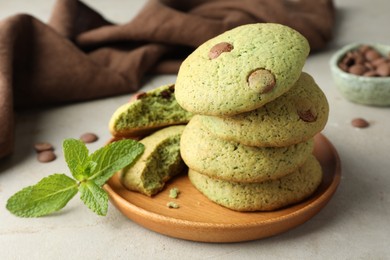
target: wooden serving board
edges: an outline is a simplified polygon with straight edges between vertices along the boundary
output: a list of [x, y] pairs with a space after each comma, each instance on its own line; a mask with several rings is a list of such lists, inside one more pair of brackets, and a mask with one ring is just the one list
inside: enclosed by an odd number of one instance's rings
[[[340, 161], [336, 150], [325, 136], [318, 134], [315, 138], [315, 145], [314, 154], [321, 164], [324, 176], [321, 185], [311, 197], [301, 203], [275, 211], [267, 212], [237, 212], [218, 205], [209, 200], [193, 187], [186, 174], [176, 177], [166, 185], [165, 189], [154, 197], [148, 197], [144, 195], [126, 190], [121, 184], [116, 174], [104, 187], [108, 193], [111, 201], [125, 216], [146, 228], [162, 234], [182, 239], [205, 242], [235, 242], [259, 239], [275, 235], [286, 231], [304, 223], [320, 211], [332, 197], [337, 188], [340, 181], [341, 173]], [[180, 190], [179, 198], [175, 199], [169, 198], [169, 189], [176, 187]], [[175, 209], [166, 207], [169, 201], [175, 201], [181, 208]]]

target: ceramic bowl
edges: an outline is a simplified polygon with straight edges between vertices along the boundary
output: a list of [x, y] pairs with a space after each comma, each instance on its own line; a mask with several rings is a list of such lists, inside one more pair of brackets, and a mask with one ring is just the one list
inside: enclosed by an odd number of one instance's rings
[[[348, 73], [339, 68], [338, 64], [345, 54], [356, 49], [364, 43], [356, 43], [345, 46], [333, 54], [330, 61], [330, 65], [332, 76], [337, 88], [346, 99], [352, 102], [365, 105], [380, 106], [390, 106], [390, 77], [376, 77], [360, 76]], [[390, 46], [379, 44], [369, 44], [365, 43], [364, 45], [369, 45], [378, 51], [378, 52], [387, 57], [390, 52]]]

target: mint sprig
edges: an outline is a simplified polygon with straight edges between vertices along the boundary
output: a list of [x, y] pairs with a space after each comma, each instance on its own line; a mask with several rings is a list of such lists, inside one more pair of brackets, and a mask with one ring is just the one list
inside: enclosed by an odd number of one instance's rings
[[110, 178], [118, 171], [134, 162], [144, 152], [144, 146], [140, 143], [134, 140], [128, 139], [114, 142], [105, 146], [90, 154], [86, 146], [82, 141], [75, 139], [66, 139], [63, 143], [63, 149], [65, 160], [71, 173], [73, 178], [66, 175], [57, 173], [44, 178], [36, 184], [25, 188], [16, 193], [8, 199], [6, 207], [10, 212], [17, 216], [24, 217], [38, 217], [50, 214], [61, 209], [80, 191], [80, 198], [86, 206], [99, 215], [105, 216], [108, 208], [108, 196], [106, 192], [102, 187], [106, 182]]

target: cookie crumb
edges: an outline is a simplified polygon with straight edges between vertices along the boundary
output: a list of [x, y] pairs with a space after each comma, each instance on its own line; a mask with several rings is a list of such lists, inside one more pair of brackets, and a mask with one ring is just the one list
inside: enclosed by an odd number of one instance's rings
[[174, 202], [171, 201], [167, 203], [167, 207], [170, 208], [178, 209], [180, 207], [179, 204], [178, 204]]
[[180, 193], [180, 190], [178, 188], [174, 187], [175, 188], [170, 189], [169, 196], [171, 198], [176, 199]]

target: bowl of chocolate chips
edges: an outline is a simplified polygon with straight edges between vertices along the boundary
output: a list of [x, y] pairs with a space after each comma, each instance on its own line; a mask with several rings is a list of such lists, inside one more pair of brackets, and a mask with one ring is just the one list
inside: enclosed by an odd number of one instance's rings
[[380, 106], [390, 106], [390, 46], [379, 44], [349, 44], [333, 54], [330, 61], [330, 66], [333, 78], [337, 88], [346, 99], [353, 102], [365, 105]]

